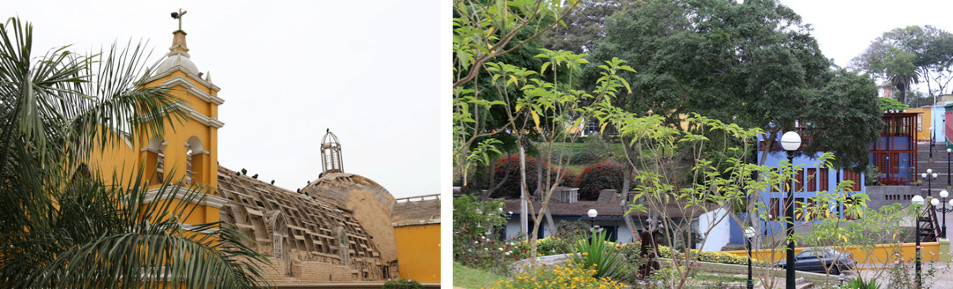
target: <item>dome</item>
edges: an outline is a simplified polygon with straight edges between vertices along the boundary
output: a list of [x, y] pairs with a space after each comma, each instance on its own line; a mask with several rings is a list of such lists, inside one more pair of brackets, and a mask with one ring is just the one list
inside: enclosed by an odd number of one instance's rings
[[187, 52], [181, 51], [172, 51], [167, 54], [166, 59], [157, 67], [156, 75], [162, 75], [173, 71], [177, 69], [181, 70], [189, 74], [197, 75], [199, 72], [196, 65], [191, 61]]

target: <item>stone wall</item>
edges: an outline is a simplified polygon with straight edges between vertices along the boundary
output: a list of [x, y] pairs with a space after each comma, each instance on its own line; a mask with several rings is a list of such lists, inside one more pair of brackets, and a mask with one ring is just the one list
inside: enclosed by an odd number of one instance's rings
[[896, 203], [909, 204], [909, 198], [920, 193], [920, 187], [916, 186], [866, 186], [866, 192], [870, 199], [868, 202], [868, 207], [872, 209], [878, 209], [886, 205]]

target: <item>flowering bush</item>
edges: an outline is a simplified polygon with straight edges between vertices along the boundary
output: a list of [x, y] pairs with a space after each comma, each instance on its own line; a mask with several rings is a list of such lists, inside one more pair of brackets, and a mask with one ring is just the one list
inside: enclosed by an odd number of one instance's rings
[[[497, 190], [493, 192], [492, 197], [497, 198], [501, 197], [511, 199], [520, 197], [520, 167], [518, 154], [512, 154], [498, 159], [496, 163], [494, 177], [496, 182], [500, 182]], [[525, 164], [527, 189], [531, 193], [536, 190], [537, 182], [537, 161], [534, 157], [526, 156]], [[543, 163], [543, 168], [544, 172], [549, 165]]]
[[502, 211], [502, 201], [483, 202], [473, 196], [465, 195], [454, 199], [454, 215], [453, 222], [454, 226], [453, 245], [454, 260], [466, 266], [501, 273], [508, 263], [528, 255], [528, 246], [519, 242], [514, 238], [502, 242], [493, 232], [505, 223], [505, 215]]
[[624, 179], [624, 167], [618, 164], [607, 162], [601, 162], [585, 168], [580, 175], [578, 183], [580, 196], [580, 199], [590, 200], [594, 200], [598, 198], [599, 191], [605, 189], [612, 189], [621, 190]]
[[455, 242], [457, 237], [477, 235], [485, 233], [503, 225], [506, 221], [506, 214], [503, 210], [503, 202], [498, 200], [490, 201], [481, 201], [476, 197], [468, 195], [463, 195], [453, 200], [453, 225]]
[[512, 238], [502, 241], [486, 237], [485, 235], [479, 234], [464, 236], [458, 239], [456, 235], [454, 240], [466, 240], [459, 242], [455, 241], [454, 248], [453, 247], [455, 261], [465, 266], [485, 270], [493, 273], [506, 275], [510, 273], [506, 271], [508, 264], [528, 257], [529, 253], [529, 247], [525, 242], [521, 242], [516, 238]]
[[560, 265], [552, 266], [550, 271], [546, 266], [534, 275], [532, 272], [525, 272], [517, 276], [511, 280], [501, 280], [495, 288], [578, 288], [582, 289], [591, 288], [624, 288], [623, 284], [608, 278], [598, 278], [592, 277], [596, 270], [588, 270], [573, 265], [572, 260], [565, 266]]
[[421, 289], [425, 288], [418, 282], [413, 280], [397, 279], [399, 280], [394, 280], [385, 282], [382, 289]]

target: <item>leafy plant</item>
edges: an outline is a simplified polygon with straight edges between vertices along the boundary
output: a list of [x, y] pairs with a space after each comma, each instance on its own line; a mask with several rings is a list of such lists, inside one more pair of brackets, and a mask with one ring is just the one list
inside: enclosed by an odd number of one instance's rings
[[595, 270], [592, 276], [596, 278], [608, 277], [615, 278], [619, 276], [621, 267], [619, 263], [621, 259], [618, 248], [605, 241], [607, 236], [607, 232], [601, 231], [593, 234], [590, 240], [579, 240], [576, 244], [577, 254], [571, 256], [576, 264], [582, 268]]
[[385, 282], [382, 289], [421, 289], [425, 288], [417, 281], [413, 280], [397, 279], [399, 280], [393, 280]]
[[877, 283], [875, 279], [868, 280], [866, 281], [860, 278], [856, 278], [842, 285], [840, 288], [845, 289], [880, 289], [881, 285]]

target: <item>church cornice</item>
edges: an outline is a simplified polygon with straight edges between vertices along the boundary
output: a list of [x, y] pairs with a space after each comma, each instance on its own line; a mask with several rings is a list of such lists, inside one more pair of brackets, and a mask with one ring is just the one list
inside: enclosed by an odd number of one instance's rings
[[186, 88], [186, 91], [205, 101], [209, 103], [213, 103], [217, 105], [220, 105], [224, 103], [224, 99], [214, 95], [206, 93], [197, 88], [192, 82], [185, 78], [181, 76], [176, 76], [162, 83], [162, 86], [169, 87], [173, 87], [177, 85], [180, 85]]
[[[179, 66], [174, 66], [175, 69], [168, 70], [159, 72], [155, 75], [145, 79], [142, 83], [145, 84], [155, 81], [168, 76], [179, 70], [184, 73], [192, 80], [207, 87], [216, 92], [220, 91], [220, 88], [216, 85], [210, 82], [204, 80], [197, 75]], [[196, 88], [195, 85], [181, 76], [176, 76], [162, 83], [164, 85], [168, 85], [172, 82], [179, 81], [175, 79], [180, 79], [186, 83], [177, 83], [192, 89], [197, 92], [193, 92], [197, 96], [209, 102], [220, 104], [224, 103], [224, 100], [216, 96], [204, 92]]]
[[185, 104], [180, 102], [175, 104], [180, 107], [187, 117], [200, 123], [207, 126], [213, 127], [217, 129], [224, 126], [224, 122], [221, 121], [215, 118], [209, 117], [200, 113], [196, 111], [191, 107]]

